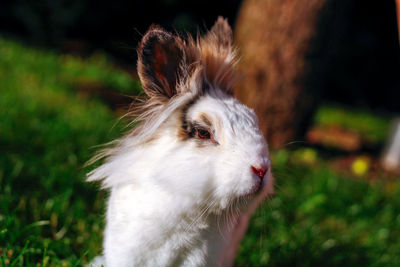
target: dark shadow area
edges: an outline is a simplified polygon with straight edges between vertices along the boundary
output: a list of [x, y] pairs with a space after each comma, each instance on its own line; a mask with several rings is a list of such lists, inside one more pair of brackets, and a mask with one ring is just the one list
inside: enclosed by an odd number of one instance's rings
[[321, 15], [312, 48], [309, 56], [310, 72], [306, 79], [307, 86], [314, 87], [324, 100], [378, 111], [400, 112], [399, 102], [400, 96], [400, 52], [397, 31], [395, 1], [384, 1], [380, 2], [355, 0], [351, 1], [338, 1], [328, 0]]

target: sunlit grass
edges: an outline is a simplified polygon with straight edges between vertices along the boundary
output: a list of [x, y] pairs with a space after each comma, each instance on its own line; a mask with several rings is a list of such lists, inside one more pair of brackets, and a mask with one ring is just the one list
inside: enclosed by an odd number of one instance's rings
[[94, 83], [104, 88], [117, 91], [125, 94], [136, 95], [140, 92], [140, 84], [127, 73], [112, 65], [105, 55], [101, 53], [96, 53], [86, 59], [76, 57], [68, 55], [59, 55], [36, 49], [25, 47], [16, 42], [2, 39], [0, 35], [0, 79], [4, 80], [1, 89], [17, 89], [13, 83], [8, 84], [13, 78], [15, 83], [22, 79], [26, 80], [24, 85], [29, 87], [29, 82], [35, 83], [36, 82], [59, 88], [64, 88], [68, 86], [78, 86], [82, 84], [89, 84]]
[[319, 108], [315, 116], [315, 124], [322, 126], [340, 126], [348, 130], [355, 132], [359, 134], [373, 144], [378, 143], [383, 144], [386, 139], [390, 125], [390, 121], [385, 116], [373, 114], [365, 109], [365, 111], [346, 109], [340, 106], [328, 105]]

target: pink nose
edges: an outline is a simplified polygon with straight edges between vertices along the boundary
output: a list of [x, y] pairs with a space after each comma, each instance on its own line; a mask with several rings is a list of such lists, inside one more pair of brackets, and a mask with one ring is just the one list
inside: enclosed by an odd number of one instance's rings
[[257, 168], [253, 166], [251, 166], [251, 168], [254, 174], [256, 174], [260, 179], [264, 179], [263, 178], [268, 170], [268, 168]]

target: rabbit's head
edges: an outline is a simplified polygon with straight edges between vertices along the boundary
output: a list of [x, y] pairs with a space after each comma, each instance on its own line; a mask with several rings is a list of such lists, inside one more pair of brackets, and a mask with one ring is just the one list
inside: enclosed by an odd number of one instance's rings
[[235, 68], [235, 51], [232, 45], [232, 31], [226, 20], [219, 18], [215, 25], [205, 36], [199, 37], [195, 40], [189, 37], [185, 40], [156, 26], [152, 26], [144, 36], [138, 48], [138, 72], [144, 90], [148, 98], [134, 113], [139, 113], [138, 119], [140, 123], [113, 148], [106, 152], [108, 159], [104, 164], [89, 174], [89, 180], [104, 179], [103, 184], [106, 188], [125, 183], [134, 183], [149, 191], [165, 192], [179, 199], [179, 204], [207, 204], [211, 210], [220, 211], [245, 200], [259, 199], [266, 194], [266, 186], [272, 182], [269, 169], [270, 165], [267, 145], [263, 136], [258, 127], [256, 114], [233, 97], [232, 84], [237, 78]]

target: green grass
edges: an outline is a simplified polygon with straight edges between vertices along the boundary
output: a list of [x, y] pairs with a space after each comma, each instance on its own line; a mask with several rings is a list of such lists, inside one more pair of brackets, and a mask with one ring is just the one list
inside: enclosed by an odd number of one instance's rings
[[[58, 55], [36, 49], [28, 48], [19, 44], [19, 43], [3, 39], [2, 40], [0, 35], [0, 65], [3, 75], [10, 71], [15, 75], [7, 79], [30, 79], [32, 83], [39, 79], [45, 83], [64, 88], [67, 86], [72, 87], [94, 84], [100, 87], [126, 94], [135, 95], [139, 94], [141, 91], [139, 82], [131, 78], [129, 74], [120, 70], [111, 64], [105, 55], [100, 53], [96, 53], [86, 60], [68, 55]], [[27, 77], [18, 75], [30, 75]]]
[[390, 121], [388, 118], [365, 111], [347, 109], [337, 106], [329, 105], [320, 107], [316, 113], [314, 123], [321, 126], [340, 126], [346, 129], [357, 133], [371, 143], [376, 145], [376, 143], [383, 144], [386, 140], [390, 125]]
[[289, 164], [281, 165], [277, 164], [275, 168], [275, 175], [277, 179], [277, 194], [270, 202], [259, 209], [252, 221], [251, 226], [243, 241], [237, 262], [239, 266], [254, 266], [258, 265], [279, 266], [399, 266], [400, 262], [400, 185], [400, 181], [367, 183], [353, 178], [341, 177], [325, 166], [311, 168]]
[[[72, 91], [73, 77], [69, 64], [75, 64], [77, 69], [100, 69], [99, 73], [95, 74], [89, 71], [90, 75], [82, 71], [78, 76], [85, 79], [94, 79], [109, 71], [109, 67], [104, 69], [100, 66], [95, 66], [93, 62], [59, 56], [52, 54], [25, 48], [13, 42], [0, 40], [0, 213], [0, 266], [5, 265], [25, 266], [40, 263], [51, 265], [80, 265], [81, 261], [94, 256], [100, 250], [104, 193], [100, 192], [92, 185], [84, 183], [84, 177], [87, 170], [82, 167], [94, 152], [93, 146], [109, 141], [119, 135], [121, 127], [118, 125], [111, 130], [116, 121], [115, 117], [105, 105], [94, 99], [81, 98]], [[129, 75], [114, 70], [110, 77], [129, 77]], [[133, 80], [126, 84], [134, 84]]]
[[[114, 125], [117, 119], [107, 107], [97, 99], [89, 99], [76, 93], [74, 86], [82, 80], [102, 84], [121, 92], [137, 92], [137, 82], [131, 79], [129, 75], [113, 67], [100, 55], [85, 60], [27, 48], [14, 42], [0, 39], [0, 266], [79, 266], [86, 263], [101, 251], [105, 192], [99, 191], [95, 185], [85, 183], [84, 178], [87, 171], [83, 166], [94, 152], [93, 146], [109, 141], [121, 134], [121, 124]], [[369, 183], [340, 176], [322, 162], [311, 160], [312, 167], [300, 166], [291, 159], [297, 155], [289, 151], [281, 151], [273, 154], [274, 171], [277, 179], [277, 194], [272, 200], [261, 207], [252, 221], [248, 232], [242, 243], [237, 260], [237, 266], [334, 266], [395, 266], [400, 264], [400, 180]]]

